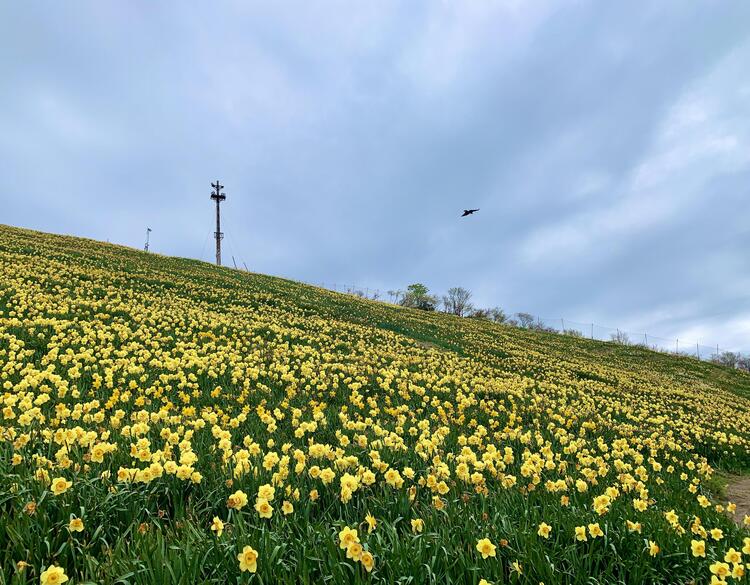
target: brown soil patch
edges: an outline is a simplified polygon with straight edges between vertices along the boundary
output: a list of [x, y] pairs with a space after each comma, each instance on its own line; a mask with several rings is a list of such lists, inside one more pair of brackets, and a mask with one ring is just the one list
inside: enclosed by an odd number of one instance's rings
[[746, 515], [750, 515], [750, 477], [739, 476], [731, 478], [727, 484], [726, 493], [726, 499], [736, 505], [736, 510], [732, 517], [737, 524], [742, 524], [743, 520]]

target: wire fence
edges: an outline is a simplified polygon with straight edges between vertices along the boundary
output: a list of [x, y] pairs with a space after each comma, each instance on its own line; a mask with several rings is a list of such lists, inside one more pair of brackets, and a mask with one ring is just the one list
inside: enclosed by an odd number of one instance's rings
[[[546, 318], [535, 316], [522, 312], [506, 313], [508, 324], [526, 328], [627, 345], [639, 345], [657, 351], [692, 357], [700, 360], [720, 362], [733, 367], [743, 367], [747, 370], [747, 365], [750, 361], [750, 354], [744, 356], [738, 352], [733, 352], [716, 344], [711, 344], [697, 340], [660, 337], [647, 332], [635, 332], [613, 327], [606, 326], [591, 322], [587, 323], [563, 318]], [[318, 282], [309, 284], [337, 292], [397, 305], [404, 291], [386, 290], [350, 284]]]

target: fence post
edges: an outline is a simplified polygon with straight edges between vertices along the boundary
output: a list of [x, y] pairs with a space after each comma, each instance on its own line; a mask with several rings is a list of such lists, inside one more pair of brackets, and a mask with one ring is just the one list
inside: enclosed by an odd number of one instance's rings
[[679, 339], [676, 339], [676, 349], [675, 353], [678, 354], [679, 352]]
[[594, 337], [594, 325], [592, 322], [591, 327], [591, 338], [593, 341]]

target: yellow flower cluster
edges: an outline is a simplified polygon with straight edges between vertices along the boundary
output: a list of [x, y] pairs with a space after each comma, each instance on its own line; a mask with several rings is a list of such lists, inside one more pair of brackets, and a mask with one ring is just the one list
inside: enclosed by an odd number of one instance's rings
[[374, 557], [369, 551], [365, 550], [360, 542], [357, 530], [345, 526], [339, 533], [339, 545], [341, 549], [346, 551], [346, 557], [351, 560], [360, 562], [367, 572], [371, 572], [374, 567]]
[[[130, 251], [124, 248], [3, 228], [0, 232], [0, 493], [28, 531], [28, 556], [14, 550], [4, 564], [29, 563], [46, 584], [66, 581], [64, 568], [106, 571], [116, 563], [34, 557], [32, 533], [49, 526], [83, 541], [100, 529], [113, 539], [201, 534], [219, 552], [235, 547], [219, 569], [228, 581], [233, 572], [260, 572], [268, 582], [282, 566], [293, 572], [316, 558], [311, 580], [346, 563], [363, 568], [362, 577], [389, 569], [388, 578], [435, 562], [434, 572], [455, 581], [479, 563], [489, 582], [511, 573], [555, 583], [552, 566], [574, 575], [581, 569], [565, 551], [575, 545], [583, 555], [605, 555], [614, 546], [622, 560], [659, 567], [642, 574], [669, 574], [665, 559], [680, 553], [686, 576], [724, 579], [741, 573], [746, 533], [727, 519], [731, 506], [716, 509], [708, 486], [715, 465], [740, 466], [750, 464], [750, 402], [727, 389], [736, 380], [714, 367], [631, 348], [620, 348], [360, 301], [285, 281]], [[291, 528], [302, 539], [283, 564], [266, 562]], [[306, 548], [337, 541], [343, 555], [328, 564], [325, 553]], [[438, 539], [453, 540], [458, 561], [435, 554]], [[111, 575], [91, 574], [89, 580], [107, 581]], [[553, 559], [542, 568], [530, 559]]]

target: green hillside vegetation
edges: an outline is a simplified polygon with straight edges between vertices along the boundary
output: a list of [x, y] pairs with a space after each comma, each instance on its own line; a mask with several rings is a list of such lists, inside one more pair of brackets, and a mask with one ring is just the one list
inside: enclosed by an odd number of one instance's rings
[[750, 467], [750, 375], [735, 369], [640, 348], [524, 329], [366, 300], [278, 278], [71, 237], [0, 226], [0, 380], [3, 411], [0, 426], [0, 583], [53, 583], [63, 575], [73, 582], [204, 583], [480, 583], [683, 583], [740, 578], [750, 557], [750, 532], [734, 523], [711, 489], [715, 468], [737, 473]]

